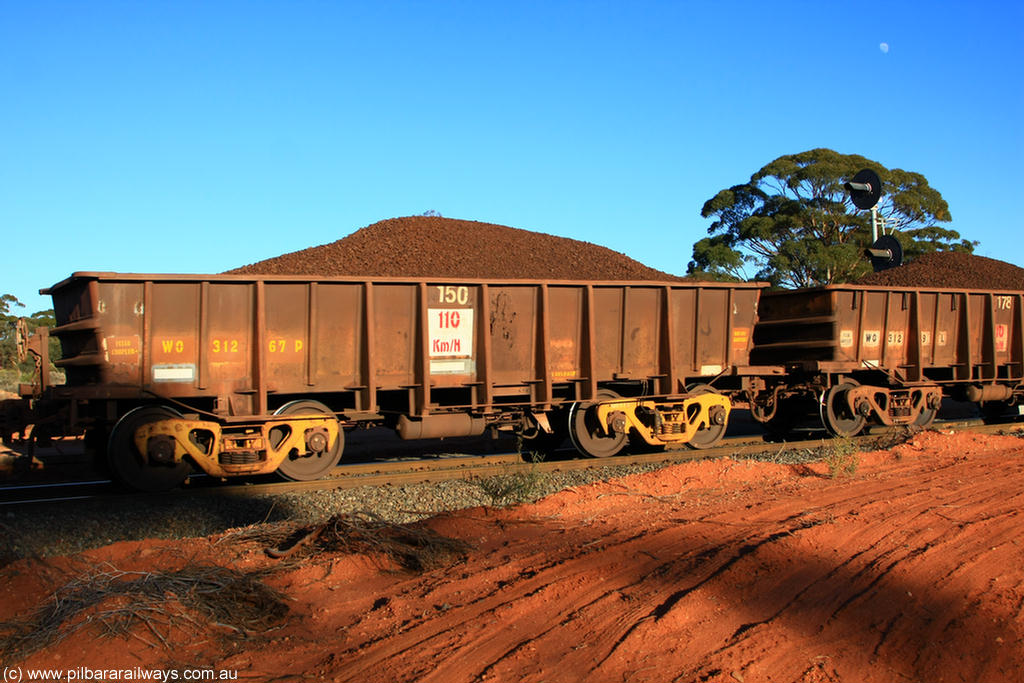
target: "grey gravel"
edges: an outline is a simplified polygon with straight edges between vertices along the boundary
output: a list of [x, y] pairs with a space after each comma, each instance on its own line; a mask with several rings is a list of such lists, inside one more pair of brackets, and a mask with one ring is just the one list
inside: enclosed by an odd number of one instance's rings
[[287, 521], [299, 524], [320, 521], [338, 513], [369, 512], [389, 522], [405, 523], [447, 511], [490, 505], [504, 505], [537, 499], [566, 488], [657, 469], [656, 465], [636, 466], [619, 465], [579, 471], [503, 475], [482, 480], [460, 480], [399, 486], [365, 486], [357, 488], [271, 495], [237, 496], [196, 495], [126, 496], [122, 499], [88, 500], [26, 506], [0, 511], [0, 565], [20, 558], [67, 555], [121, 541], [202, 537], [249, 525]]
[[[22, 558], [67, 555], [121, 541], [204, 537], [240, 527], [288, 522], [298, 525], [321, 521], [339, 513], [366, 512], [392, 523], [407, 523], [444, 512], [481, 506], [499, 506], [532, 501], [567, 488], [659, 469], [665, 464], [618, 465], [582, 470], [516, 473], [474, 480], [459, 480], [398, 486], [363, 486], [358, 488], [247, 496], [193, 495], [186, 493], [75, 501], [0, 509], [0, 565]], [[800, 464], [823, 459], [820, 450], [782, 448], [749, 459], [781, 463]]]

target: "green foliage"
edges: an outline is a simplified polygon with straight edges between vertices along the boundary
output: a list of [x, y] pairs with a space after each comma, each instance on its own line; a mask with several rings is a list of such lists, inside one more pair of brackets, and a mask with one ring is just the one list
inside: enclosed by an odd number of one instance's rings
[[931, 188], [922, 174], [886, 168], [879, 163], [858, 155], [843, 155], [829, 149], [817, 149], [778, 158], [754, 173], [748, 182], [722, 190], [704, 204], [701, 216], [714, 219], [707, 237], [695, 243], [688, 274], [709, 279], [748, 280], [748, 269], [755, 269], [753, 279], [764, 280], [778, 286], [802, 287], [852, 281], [870, 272], [870, 262], [862, 254], [870, 244], [872, 234], [870, 212], [857, 210], [843, 187], [860, 169], [869, 168], [878, 173], [883, 183], [883, 196], [877, 208], [889, 228], [896, 229], [908, 260], [928, 252], [954, 250], [971, 252], [977, 243], [961, 239], [959, 233], [936, 224], [951, 221], [948, 205], [937, 190]]
[[[24, 304], [11, 294], [0, 295], [0, 371], [0, 389], [13, 392], [18, 383], [31, 381], [35, 366], [31, 356], [24, 361], [18, 362], [15, 327], [20, 317], [25, 317], [28, 330], [30, 335], [40, 326], [52, 328], [56, 323], [52, 309], [34, 313], [30, 316], [21, 315], [17, 309], [24, 308]], [[58, 339], [50, 338], [50, 355], [51, 361], [60, 357], [60, 348]], [[59, 375], [52, 380], [60, 381]], [[51, 366], [51, 372], [56, 369]]]
[[17, 356], [15, 337], [15, 325], [19, 316], [14, 314], [16, 308], [25, 308], [23, 304], [14, 296], [9, 294], [5, 294], [0, 297], [0, 366], [4, 369], [19, 369], [19, 364]]
[[544, 459], [543, 454], [532, 452], [529, 456], [532, 465], [525, 470], [518, 467], [512, 467], [505, 473], [472, 481], [491, 501], [492, 505], [501, 506], [530, 502], [540, 496], [546, 488], [549, 478], [539, 469], [538, 464]]
[[860, 450], [851, 439], [843, 437], [834, 437], [828, 447], [824, 448], [823, 460], [828, 468], [830, 477], [834, 479], [843, 476], [851, 476], [855, 474], [860, 464]]

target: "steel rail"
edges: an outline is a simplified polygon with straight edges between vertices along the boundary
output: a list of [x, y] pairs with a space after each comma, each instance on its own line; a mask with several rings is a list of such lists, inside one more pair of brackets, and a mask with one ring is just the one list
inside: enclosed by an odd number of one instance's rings
[[[23, 506], [109, 497], [118, 500], [145, 499], [186, 496], [251, 496], [349, 489], [365, 486], [397, 486], [533, 472], [548, 473], [614, 467], [660, 464], [667, 465], [699, 460], [816, 449], [827, 447], [833, 438], [819, 437], [794, 441], [767, 442], [760, 436], [737, 436], [728, 438], [720, 447], [699, 450], [682, 447], [651, 453], [623, 455], [607, 458], [574, 458], [526, 462], [521, 453], [504, 453], [487, 455], [459, 455], [380, 462], [360, 463], [338, 466], [329, 478], [300, 482], [255, 482], [224, 483], [202, 476], [193, 477], [193, 482], [182, 489], [154, 494], [144, 494], [119, 491], [112, 482], [104, 481], [0, 487], [0, 506]], [[986, 424], [977, 419], [938, 421], [931, 428], [937, 430], [965, 430], [979, 433], [1024, 432], [1024, 422]], [[874, 427], [868, 433], [848, 439], [852, 444], [865, 445], [912, 434], [907, 429]], [[6, 498], [21, 491], [31, 495]]]

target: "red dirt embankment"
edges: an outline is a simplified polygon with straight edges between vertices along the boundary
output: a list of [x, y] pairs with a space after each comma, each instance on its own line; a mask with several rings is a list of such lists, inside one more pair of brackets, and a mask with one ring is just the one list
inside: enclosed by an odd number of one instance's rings
[[330, 276], [385, 276], [425, 278], [540, 279], [581, 280], [679, 280], [674, 276], [648, 267], [618, 252], [591, 243], [489, 223], [429, 216], [410, 216], [379, 221], [335, 242], [285, 254], [233, 270], [228, 273], [284, 275], [295, 274]]
[[[558, 493], [534, 504], [505, 509], [479, 508], [436, 517], [424, 525], [476, 547], [465, 561], [421, 574], [381, 570], [369, 557], [321, 553], [264, 580], [290, 597], [291, 616], [282, 629], [230, 645], [210, 623], [165, 632], [169, 650], [141, 625], [128, 634], [102, 637], [90, 626], [20, 663], [21, 667], [161, 667], [171, 663], [235, 670], [241, 679], [468, 683], [478, 681], [666, 681], [765, 682], [1020, 681], [1024, 665], [1024, 546], [1024, 459], [1019, 438], [927, 433], [896, 449], [863, 455], [855, 476], [830, 479], [823, 465], [797, 466], [729, 461], [698, 462]], [[272, 564], [258, 549], [240, 550], [212, 539], [189, 542], [121, 543], [71, 559], [42, 563], [22, 561], [0, 570], [0, 621], [23, 613], [72, 576], [68, 567], [175, 568], [190, 560], [256, 570]]]

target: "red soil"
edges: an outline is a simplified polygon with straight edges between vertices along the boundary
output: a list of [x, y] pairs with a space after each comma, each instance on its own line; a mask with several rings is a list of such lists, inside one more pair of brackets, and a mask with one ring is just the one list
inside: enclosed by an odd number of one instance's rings
[[450, 277], [496, 279], [626, 280], [678, 280], [675, 276], [650, 268], [618, 252], [591, 243], [488, 223], [429, 216], [410, 216], [379, 221], [335, 242], [289, 253], [229, 271], [242, 274], [387, 276], [425, 278]]
[[[1020, 531], [1024, 499], [1024, 442], [1017, 438], [928, 433], [892, 450], [865, 454], [855, 475], [830, 479], [823, 465], [793, 466], [720, 460], [694, 463], [562, 492], [534, 504], [505, 509], [482, 508], [448, 514], [425, 522], [434, 531], [472, 543], [476, 549], [465, 562], [420, 574], [383, 569], [369, 557], [323, 553], [265, 579], [290, 598], [291, 615], [281, 628], [255, 640], [229, 644], [214, 625], [168, 633], [168, 650], [141, 626], [129, 635], [103, 636], [87, 625], [61, 642], [14, 664], [24, 667], [142, 667], [194, 666], [233, 670], [247, 680], [424, 681], [672, 681], [761, 682], [1020, 681], [1024, 663], [1024, 536]], [[190, 561], [253, 569], [274, 565], [258, 548], [237, 548], [213, 538], [184, 542], [120, 543], [72, 558], [19, 562], [0, 570], [0, 621], [23, 614], [86, 567], [149, 570], [178, 567]]]

